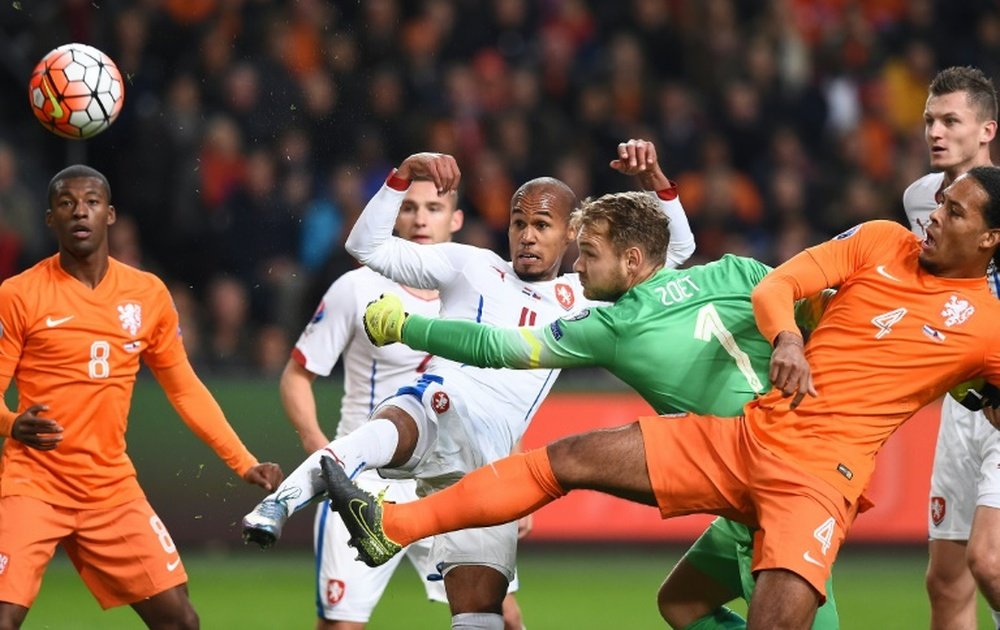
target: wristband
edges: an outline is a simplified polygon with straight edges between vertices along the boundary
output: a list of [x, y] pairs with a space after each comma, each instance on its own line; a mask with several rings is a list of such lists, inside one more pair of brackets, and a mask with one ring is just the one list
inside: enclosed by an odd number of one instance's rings
[[664, 201], [671, 201], [677, 198], [678, 195], [676, 183], [668, 179], [670, 187], [655, 191], [658, 198]]
[[386, 179], [385, 183], [388, 187], [401, 192], [407, 190], [411, 183], [409, 179], [402, 178], [397, 175], [398, 169], [393, 168]]

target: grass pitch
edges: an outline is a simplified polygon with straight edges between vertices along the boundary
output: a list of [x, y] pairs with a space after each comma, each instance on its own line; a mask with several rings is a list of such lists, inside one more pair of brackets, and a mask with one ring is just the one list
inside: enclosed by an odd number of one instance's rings
[[[522, 551], [519, 566], [522, 588], [518, 595], [527, 627], [533, 630], [620, 628], [626, 629], [665, 628], [655, 610], [655, 592], [667, 569], [680, 556], [681, 548], [645, 547], [574, 547], [556, 548], [527, 545]], [[248, 548], [220, 553], [184, 553], [191, 595], [205, 629], [273, 629], [314, 628], [315, 611], [312, 581], [313, 561], [307, 552], [262, 552]], [[922, 548], [869, 548], [848, 546], [837, 561], [835, 582], [843, 629], [852, 630], [910, 629], [928, 627], [929, 609], [922, 584], [927, 552]], [[23, 627], [27, 629], [128, 629], [144, 627], [128, 607], [103, 612], [85, 589], [68, 560], [60, 553], [49, 567], [41, 593]], [[398, 572], [368, 626], [373, 630], [416, 630], [449, 628], [449, 616], [444, 605], [427, 602], [415, 574], [408, 568]], [[980, 601], [980, 628], [991, 628], [984, 604]]]

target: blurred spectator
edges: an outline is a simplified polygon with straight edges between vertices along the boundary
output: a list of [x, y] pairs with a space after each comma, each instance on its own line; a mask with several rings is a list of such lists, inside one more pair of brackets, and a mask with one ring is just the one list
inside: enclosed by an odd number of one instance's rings
[[190, 360], [196, 369], [201, 369], [204, 363], [206, 350], [203, 342], [201, 305], [192, 289], [189, 285], [177, 281], [168, 283], [168, 288], [179, 316], [179, 324], [184, 346]]
[[19, 259], [21, 258], [23, 245], [20, 235], [8, 225], [5, 215], [6, 209], [1, 201], [0, 204], [0, 281], [14, 275], [20, 270]]
[[[318, 299], [317, 292], [356, 263], [342, 250], [343, 233], [393, 165], [413, 150], [454, 153], [463, 171], [468, 238], [504, 245], [510, 192], [525, 179], [550, 174], [566, 180], [582, 198], [630, 186], [607, 169], [608, 156], [621, 138], [647, 136], [656, 141], [666, 172], [677, 180], [698, 239], [698, 261], [731, 251], [756, 255], [777, 264], [786, 253], [869, 217], [898, 218], [901, 187], [928, 169], [919, 131], [928, 78], [946, 64], [975, 64], [1000, 81], [1000, 12], [994, 3], [946, 3], [929, 0], [770, 0], [766, 2], [649, 0], [532, 2], [526, 1], [373, 0], [361, 3], [164, 0], [133, 3], [40, 2], [0, 5], [10, 47], [9, 72], [0, 74], [0, 89], [18, 95], [34, 60], [64, 41], [84, 41], [110, 53], [126, 74], [126, 109], [111, 130], [85, 143], [68, 143], [42, 130], [19, 98], [0, 101], [0, 273], [13, 272], [35, 262], [48, 251], [43, 200], [25, 192], [44, 189], [43, 174], [72, 161], [90, 161], [109, 174], [122, 217], [115, 251], [138, 264], [154, 265], [186, 287], [204, 287], [212, 277], [229, 274], [251, 303], [243, 327], [297, 331]], [[268, 362], [251, 351], [232, 363], [253, 371]], [[277, 349], [280, 335], [267, 332], [261, 342]]]
[[217, 276], [209, 282], [205, 298], [207, 314], [204, 344], [204, 364], [207, 369], [218, 373], [241, 374], [251, 373], [254, 362], [254, 334], [250, 318], [250, 307], [248, 294], [245, 285], [232, 276]]
[[142, 248], [138, 225], [134, 217], [123, 213], [118, 213], [114, 225], [109, 229], [108, 238], [109, 255], [119, 261], [138, 269], [151, 270], [144, 264]]
[[291, 346], [287, 339], [287, 333], [278, 325], [267, 325], [260, 330], [255, 341], [255, 371], [263, 376], [271, 378], [279, 378], [288, 360]]
[[239, 128], [232, 119], [224, 115], [220, 115], [209, 120], [203, 140], [199, 158], [201, 178], [200, 186], [203, 206], [211, 213], [217, 209], [243, 181], [245, 176], [245, 161], [242, 151], [242, 136]]
[[19, 164], [13, 147], [5, 142], [0, 142], [0, 220], [3, 224], [5, 235], [3, 244], [5, 267], [4, 278], [14, 274], [10, 271], [22, 269], [33, 264], [48, 254], [47, 231], [45, 227], [45, 210], [47, 206], [47, 200], [36, 199], [21, 179]]
[[[303, 282], [296, 259], [300, 227], [299, 218], [279, 180], [275, 156], [268, 150], [257, 148], [247, 156], [245, 181], [225, 202], [216, 225], [221, 269], [233, 275], [251, 289], [251, 303], [254, 320], [264, 323], [276, 323], [290, 329], [297, 328], [297, 317]], [[304, 204], [305, 194], [300, 190], [299, 197]]]

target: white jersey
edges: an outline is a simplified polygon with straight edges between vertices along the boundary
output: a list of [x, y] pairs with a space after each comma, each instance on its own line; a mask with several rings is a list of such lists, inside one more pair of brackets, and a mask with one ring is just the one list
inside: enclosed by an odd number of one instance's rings
[[400, 297], [407, 312], [436, 318], [439, 310], [439, 299], [423, 299], [399, 284], [367, 268], [360, 268], [344, 274], [329, 287], [311, 320], [296, 342], [294, 354], [309, 372], [327, 377], [341, 356], [345, 373], [344, 392], [336, 437], [341, 437], [360, 426], [379, 402], [392, 395], [402, 386], [412, 383], [427, 366], [430, 355], [413, 350], [400, 343], [378, 348], [372, 345], [364, 332], [362, 316], [368, 303], [387, 291]]
[[[346, 243], [348, 251], [364, 264], [404, 285], [440, 290], [440, 317], [470, 320], [500, 327], [533, 326], [549, 322], [598, 303], [585, 299], [577, 273], [565, 274], [551, 280], [530, 282], [519, 279], [510, 263], [488, 249], [453, 243], [418, 245], [392, 235], [392, 230], [404, 193], [384, 185], [361, 214]], [[444, 379], [450, 390], [465, 393], [469, 396], [467, 403], [489, 411], [494, 421], [474, 429], [488, 433], [488, 441], [508, 448], [519, 440], [557, 377], [559, 369], [519, 370], [480, 368], [433, 356], [427, 371]], [[691, 234], [679, 200], [659, 202], [670, 218], [671, 234], [668, 264], [675, 266], [686, 260], [694, 248]]]
[[[929, 536], [933, 539], [948, 540], [968, 540], [977, 505], [1000, 508], [1000, 433], [989, 424], [982, 412], [971, 412], [947, 394], [943, 401], [931, 481], [928, 517]], [[944, 173], [932, 173], [917, 180], [906, 189], [903, 196], [904, 209], [913, 231], [918, 237], [924, 237], [930, 214], [937, 206], [944, 178]], [[1000, 294], [1000, 282], [995, 265], [991, 264], [986, 275], [994, 296]]]

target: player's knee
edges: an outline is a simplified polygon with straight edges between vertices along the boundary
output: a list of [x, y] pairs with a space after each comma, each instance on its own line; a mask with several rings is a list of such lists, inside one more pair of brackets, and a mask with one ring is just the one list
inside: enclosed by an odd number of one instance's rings
[[[597, 460], [587, 455], [588, 437], [586, 433], [581, 435], [569, 436], [549, 444], [546, 448], [552, 470], [563, 489], [567, 491], [571, 489], [589, 486], [594, 476], [593, 468]], [[606, 467], [606, 463], [601, 463], [599, 467]]]
[[687, 628], [706, 615], [706, 609], [702, 606], [689, 602], [681, 601], [673, 597], [669, 590], [662, 585], [657, 594], [657, 604], [661, 617], [672, 629], [677, 630]]
[[964, 600], [974, 592], [975, 587], [966, 571], [957, 572], [948, 570], [944, 567], [931, 564], [928, 568], [925, 577], [925, 587], [931, 602], [940, 602]]
[[980, 547], [970, 552], [968, 559], [969, 563], [969, 568], [976, 583], [993, 608], [1000, 604], [1000, 550], [991, 548]]

